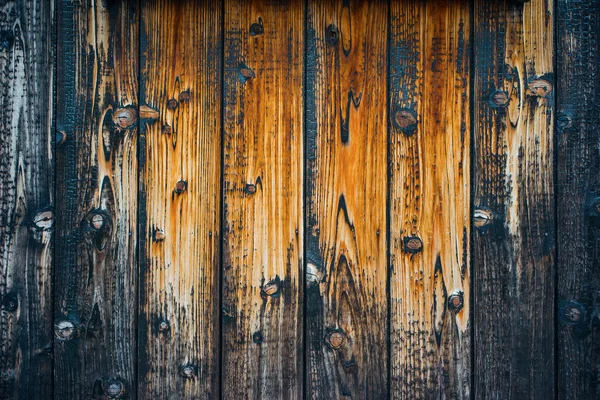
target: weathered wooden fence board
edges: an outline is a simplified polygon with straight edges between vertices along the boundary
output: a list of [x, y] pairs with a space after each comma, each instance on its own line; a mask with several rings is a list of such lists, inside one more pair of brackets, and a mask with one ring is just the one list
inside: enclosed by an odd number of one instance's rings
[[469, 251], [470, 213], [470, 46], [469, 1], [409, 2], [394, 0], [392, 6], [390, 53], [390, 164], [391, 322], [390, 341], [392, 346], [391, 387], [392, 398], [468, 398], [470, 391], [470, 313], [471, 309]]
[[357, 1], [331, 2], [309, 1], [307, 27], [306, 127], [307, 131], [307, 264], [306, 268], [307, 302], [307, 395], [311, 398], [386, 398], [388, 393], [387, 299], [386, 220], [387, 174], [386, 170], [387, 152], [386, 46], [387, 30], [387, 5], [383, 2], [365, 2]]
[[552, 0], [533, 0], [524, 4], [506, 1], [475, 0], [474, 52], [475, 70], [473, 109], [474, 119], [473, 189], [474, 257], [474, 356], [474, 398], [531, 398], [550, 399], [555, 395], [555, 343], [554, 336], [555, 314], [555, 243], [553, 141], [554, 90], [553, 69], [553, 28], [554, 8]]
[[600, 322], [598, 312], [600, 304], [600, 110], [600, 55], [598, 46], [600, 42], [600, 1], [557, 0], [557, 104], [556, 131], [558, 147], [556, 183], [557, 187], [558, 287], [558, 394], [560, 399], [600, 398]]
[[57, 49], [59, 56], [57, 94], [57, 129], [62, 138], [56, 152], [56, 184], [58, 196], [56, 200], [55, 324], [54, 356], [55, 360], [55, 396], [61, 398], [89, 398], [126, 390], [133, 399], [136, 393], [135, 356], [137, 349], [136, 303], [137, 271], [137, 126], [136, 122], [137, 84], [137, 11], [134, 2], [95, 2], [91, 5], [66, 2], [59, 3]]
[[48, 105], [53, 103], [53, 72], [54, 62], [52, 42], [43, 38], [52, 38], [54, 26], [53, 8], [47, 2], [34, 0], [3, 1], [0, 5], [0, 253], [0, 398], [41, 398], [44, 393], [52, 392], [52, 268], [54, 215], [52, 206], [54, 201], [53, 138], [53, 110]]
[[152, 0], [143, 2], [141, 20], [140, 130], [142, 143], [140, 151], [141, 177], [140, 247], [145, 254], [141, 258], [139, 381], [141, 398], [219, 398], [218, 386], [220, 225], [221, 161], [221, 99], [222, 7], [213, 2]]
[[224, 97], [223, 260], [223, 310], [222, 373], [224, 398], [263, 398], [302, 399], [303, 343], [303, 172], [302, 168], [303, 140], [302, 56], [303, 52], [304, 8], [299, 1], [242, 1], [226, 0], [225, 5]]

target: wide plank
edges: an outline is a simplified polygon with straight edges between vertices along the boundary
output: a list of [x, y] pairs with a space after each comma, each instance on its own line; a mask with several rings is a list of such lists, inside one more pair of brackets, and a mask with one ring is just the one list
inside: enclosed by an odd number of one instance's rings
[[140, 145], [140, 299], [139, 396], [143, 399], [213, 399], [219, 397], [219, 291], [221, 172], [221, 104], [222, 6], [210, 1], [191, 1], [147, 0], [141, 4]]
[[324, 1], [308, 1], [307, 20], [306, 87], [306, 202], [307, 206], [306, 219], [306, 338], [307, 397], [315, 399], [367, 398], [386, 398], [388, 394], [388, 324], [386, 212], [387, 202], [387, 55], [386, 50], [388, 6], [385, 2]]
[[553, 124], [554, 110], [553, 43], [554, 2], [550, 0], [532, 0], [528, 2], [475, 0], [474, 31], [474, 107], [473, 202], [474, 338], [474, 398], [497, 399], [550, 399], [555, 397], [555, 254], [554, 147]]
[[264, 1], [225, 0], [224, 97], [223, 221], [222, 360], [223, 398], [301, 399], [303, 384], [303, 303], [302, 299], [303, 277], [303, 90], [303, 55], [304, 3], [292, 0]]
[[54, 322], [55, 326], [54, 355], [54, 394], [56, 398], [71, 399], [103, 398], [107, 396], [125, 396], [136, 399], [137, 307], [137, 182], [138, 164], [137, 160], [138, 24], [136, 1], [113, 2], [108, 0], [96, 0], [82, 3], [67, 1], [57, 2], [57, 82], [56, 217]]

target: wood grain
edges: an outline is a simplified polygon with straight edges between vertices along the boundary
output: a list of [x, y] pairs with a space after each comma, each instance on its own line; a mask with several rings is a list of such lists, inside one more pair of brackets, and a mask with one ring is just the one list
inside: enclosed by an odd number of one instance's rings
[[307, 397], [312, 398], [385, 398], [388, 394], [387, 376], [388, 372], [387, 320], [388, 316], [386, 244], [387, 149], [386, 48], [388, 6], [382, 2], [338, 1], [309, 1], [307, 15], [306, 93], [307, 167], [307, 234], [306, 298], [307, 306]]
[[600, 130], [600, 110], [598, 106], [600, 99], [600, 1], [587, 1], [557, 0], [557, 27], [557, 111], [555, 132], [558, 141], [556, 179], [557, 190], [558, 302], [558, 398], [563, 399], [600, 398], [600, 212]]
[[53, 108], [47, 106], [53, 103], [54, 75], [54, 57], [51, 39], [54, 27], [54, 11], [48, 2], [33, 0], [3, 1], [0, 5], [0, 133], [3, 137], [0, 141], [0, 399], [39, 398], [52, 390], [52, 362], [51, 355], [53, 331], [52, 314], [52, 266], [54, 231], [53, 140]]
[[533, 0], [524, 4], [508, 1], [493, 1], [475, 0], [474, 52], [475, 56], [473, 186], [474, 190], [473, 221], [476, 228], [473, 239], [474, 297], [474, 398], [499, 399], [552, 399], [555, 394], [555, 231], [553, 118], [554, 114], [553, 43], [554, 3], [550, 0]]
[[390, 253], [391, 274], [390, 289], [391, 303], [391, 397], [401, 399], [426, 398], [470, 398], [470, 313], [471, 309], [469, 248], [470, 210], [470, 12], [469, 1], [437, 1], [433, 3], [394, 0], [391, 4], [390, 49]]
[[66, 1], [57, 3], [58, 28], [57, 43], [57, 101], [56, 106], [57, 128], [63, 143], [56, 145], [56, 253], [54, 314], [55, 330], [55, 352], [54, 394], [56, 398], [81, 399], [100, 398], [120, 394], [136, 399], [136, 375], [137, 253], [137, 75], [138, 36], [136, 3], [132, 1], [114, 2], [98, 0], [83, 4]]
[[222, 373], [224, 398], [302, 399], [302, 356], [303, 216], [303, 129], [302, 66], [304, 10], [300, 1], [242, 1], [226, 0], [225, 4], [224, 99], [224, 166], [223, 197], [224, 206], [223, 229], [223, 311]]
[[168, 398], [218, 399], [219, 293], [219, 266], [221, 170], [221, 100], [222, 6], [209, 1], [172, 2], [167, 0], [153, 0], [142, 3], [142, 52], [140, 105], [146, 110], [145, 119], [141, 120], [140, 248], [145, 252], [141, 260], [140, 314], [139, 322], [140, 342], [139, 397], [146, 399]]

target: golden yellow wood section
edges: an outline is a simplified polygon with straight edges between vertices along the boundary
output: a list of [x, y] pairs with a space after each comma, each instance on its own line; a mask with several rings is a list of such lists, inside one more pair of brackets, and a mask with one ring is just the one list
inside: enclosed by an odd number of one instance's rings
[[145, 240], [145, 258], [142, 262], [140, 364], [140, 396], [144, 398], [214, 398], [218, 397], [219, 291], [219, 254], [221, 170], [221, 98], [220, 94], [222, 13], [220, 5], [204, 1], [173, 2], [156, 0], [142, 3], [142, 28], [141, 114], [146, 118], [141, 121], [145, 150], [141, 194], [146, 206], [140, 216]]
[[388, 297], [387, 293], [386, 222], [387, 174], [387, 120], [386, 49], [388, 5], [381, 2], [341, 1], [331, 2], [310, 1], [308, 7], [307, 98], [307, 223], [307, 361], [308, 395], [312, 398], [387, 398], [388, 353], [387, 342]]
[[468, 398], [470, 391], [470, 276], [469, 272], [470, 190], [469, 37], [469, 1], [440, 1], [433, 3], [394, 0], [391, 5], [390, 112], [391, 207], [390, 211], [391, 303], [391, 396], [398, 399], [427, 398]]
[[302, 89], [304, 10], [302, 2], [293, 1], [231, 1], [225, 1], [225, 29], [224, 122], [225, 136], [224, 159], [224, 183], [223, 348], [223, 397], [228, 398], [270, 398], [293, 399], [302, 398], [302, 336], [303, 172], [302, 168], [303, 146], [303, 106]]

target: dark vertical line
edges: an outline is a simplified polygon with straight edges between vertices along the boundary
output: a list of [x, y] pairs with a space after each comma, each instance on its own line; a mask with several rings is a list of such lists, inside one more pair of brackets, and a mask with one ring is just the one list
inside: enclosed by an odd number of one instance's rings
[[471, 279], [469, 288], [470, 292], [471, 306], [469, 312], [469, 317], [472, 321], [470, 325], [470, 383], [471, 387], [470, 392], [470, 399], [475, 400], [475, 354], [476, 350], [475, 341], [475, 318], [476, 296], [475, 290], [476, 284], [476, 272], [474, 266], [474, 242], [475, 236], [472, 221], [472, 217], [474, 209], [475, 193], [475, 159], [476, 155], [475, 146], [475, 131], [476, 127], [475, 120], [475, 106], [476, 102], [475, 93], [476, 63], [476, 37], [475, 14], [475, 0], [470, 0], [470, 47], [469, 51], [470, 57], [469, 68], [470, 72], [469, 77], [470, 86], [469, 90], [470, 120], [470, 154], [469, 158], [470, 180], [469, 186], [470, 190], [469, 197], [469, 218], [471, 222], [469, 225], [469, 266]]
[[392, 171], [391, 134], [391, 126], [390, 122], [392, 110], [390, 81], [391, 67], [390, 49], [392, 20], [391, 9], [391, 0], [388, 0], [387, 4], [388, 8], [386, 42], [386, 97], [387, 117], [386, 126], [387, 165], [386, 210], [386, 251], [387, 269], [386, 284], [387, 306], [387, 388], [388, 398], [391, 398], [392, 359], [391, 338], [392, 329], [391, 324], [392, 305], [391, 292], [391, 247], [390, 243], [391, 235], [391, 195]]
[[303, 110], [303, 152], [302, 156], [304, 177], [303, 175], [303, 260], [303, 275], [302, 279], [303, 285], [303, 322], [302, 329], [303, 351], [302, 357], [303, 371], [303, 380], [302, 384], [303, 394], [303, 399], [308, 399], [308, 368], [307, 364], [308, 358], [308, 341], [307, 316], [307, 287], [306, 276], [308, 232], [309, 228], [308, 219], [308, 176], [309, 176], [307, 152], [308, 140], [307, 117], [307, 106], [306, 95], [308, 79], [307, 78], [308, 61], [306, 56], [309, 50], [308, 31], [308, 18], [309, 0], [304, 0], [304, 45], [303, 68], [303, 92], [302, 96]]
[[[554, 252], [554, 303], [554, 319], [553, 323], [554, 331], [554, 345], [555, 349], [554, 364], [554, 398], [558, 400], [559, 394], [559, 355], [560, 357], [558, 314], [559, 278], [558, 265], [559, 267], [559, 256], [558, 225], [558, 157], [559, 153], [558, 148], [558, 136], [556, 133], [556, 118], [559, 92], [555, 92], [553, 98], [552, 111], [553, 172], [554, 188], [553, 195], [554, 205], [553, 203], [554, 213], [554, 241], [555, 245]], [[553, 66], [553, 87], [556, 88], [557, 77], [559, 72], [558, 67], [557, 53], [558, 47], [558, 15], [559, 9], [558, 4], [560, 0], [555, 0], [553, 4], [553, 21], [551, 34], [553, 35], [553, 58], [552, 62]]]
[[137, 84], [138, 88], [137, 105], [136, 104], [138, 117], [136, 122], [138, 135], [137, 152], [138, 159], [137, 172], [137, 206], [136, 225], [138, 229], [137, 234], [136, 252], [137, 264], [136, 290], [135, 331], [137, 332], [135, 344], [136, 348], [134, 352], [136, 358], [134, 364], [134, 376], [136, 377], [135, 388], [130, 389], [135, 391], [135, 398], [139, 400], [139, 389], [140, 383], [139, 370], [139, 360], [140, 328], [139, 317], [141, 306], [141, 295], [140, 284], [141, 280], [140, 253], [145, 250], [141, 248], [140, 241], [142, 234], [140, 229], [141, 225], [140, 221], [141, 213], [140, 201], [141, 195], [140, 185], [141, 181], [141, 166], [139, 162], [141, 124], [139, 116], [139, 111], [142, 93], [141, 80], [141, 45], [142, 13], [141, 0], [136, 1], [138, 27], [137, 28], [138, 41], [137, 52]]
[[226, 107], [225, 86], [225, 36], [226, 32], [225, 25], [226, 20], [225, 15], [226, 9], [225, 4], [225, 0], [221, 0], [221, 36], [220, 40], [221, 52], [220, 70], [221, 76], [220, 83], [221, 121], [220, 132], [221, 130], [220, 167], [220, 200], [219, 243], [219, 264], [217, 268], [219, 285], [219, 291], [218, 308], [217, 312], [218, 316], [218, 336], [219, 340], [217, 353], [218, 361], [218, 385], [218, 395], [221, 400], [223, 397], [223, 363], [224, 359], [223, 344], [223, 317], [222, 313], [223, 305], [223, 289], [224, 285], [223, 281], [224, 269], [224, 242], [225, 208], [225, 114]]

